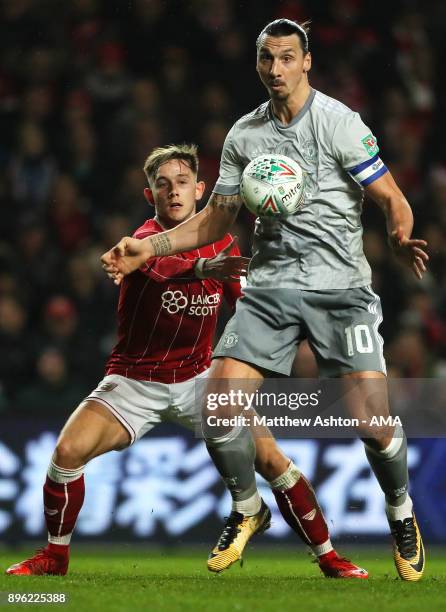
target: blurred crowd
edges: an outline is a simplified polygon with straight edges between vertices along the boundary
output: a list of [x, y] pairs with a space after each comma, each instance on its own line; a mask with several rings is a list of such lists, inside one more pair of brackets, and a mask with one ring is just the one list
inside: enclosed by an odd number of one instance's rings
[[[313, 55], [312, 86], [358, 110], [378, 137], [382, 156], [412, 205], [416, 219], [414, 234], [429, 240], [430, 270], [421, 283], [394, 262], [387, 247], [383, 215], [371, 201], [364, 204], [364, 246], [374, 273], [374, 287], [383, 300], [384, 320], [381, 330], [386, 342], [386, 355], [391, 375], [421, 377], [446, 376], [446, 82], [439, 77], [446, 58], [446, 5], [443, 0], [415, 1], [352, 0], [259, 2], [250, 0], [5, 0], [0, 5], [0, 185], [0, 411], [67, 413], [101, 378], [106, 357], [114, 343], [117, 288], [104, 277], [98, 256], [153, 214], [142, 196], [146, 181], [141, 168], [151, 148], [173, 142], [193, 141], [199, 145], [201, 178], [207, 182], [208, 194], [216, 180], [223, 138], [235, 119], [267, 99], [255, 71], [255, 38], [269, 20], [283, 16], [301, 21], [312, 19], [310, 45]], [[248, 253], [252, 221], [243, 211], [236, 231]], [[295, 371], [302, 376], [312, 372], [312, 357], [304, 347]]]

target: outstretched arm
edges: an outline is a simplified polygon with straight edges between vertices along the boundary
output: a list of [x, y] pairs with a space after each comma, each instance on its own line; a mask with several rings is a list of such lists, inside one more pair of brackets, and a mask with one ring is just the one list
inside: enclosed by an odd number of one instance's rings
[[118, 244], [101, 257], [102, 264], [109, 277], [117, 284], [121, 282], [123, 277], [137, 269], [148, 260], [152, 258], [186, 252], [217, 241], [223, 238], [230, 228], [236, 217], [241, 205], [240, 195], [222, 195], [213, 193], [207, 205], [203, 210], [175, 228], [140, 240], [128, 237], [124, 237]]
[[409, 204], [393, 178], [390, 172], [386, 173], [366, 187], [365, 191], [380, 207], [385, 214], [389, 244], [398, 260], [411, 269], [418, 279], [421, 279], [426, 269], [426, 264], [429, 258], [425, 250], [428, 243], [424, 240], [410, 238], [413, 227], [413, 215]]
[[210, 258], [200, 258], [195, 266], [195, 273], [197, 277], [202, 279], [209, 278], [221, 281], [225, 281], [225, 285], [230, 284], [240, 283], [240, 276], [246, 276], [248, 269], [250, 258], [242, 257], [237, 245], [237, 237], [233, 237], [224, 249], [215, 256]]

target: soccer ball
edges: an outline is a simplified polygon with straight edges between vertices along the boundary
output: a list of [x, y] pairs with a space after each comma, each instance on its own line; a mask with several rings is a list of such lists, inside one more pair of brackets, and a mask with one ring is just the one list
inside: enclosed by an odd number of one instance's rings
[[305, 180], [304, 174], [299, 164], [289, 157], [284, 155], [269, 155], [265, 154], [252, 160], [245, 169], [242, 176], [240, 187], [240, 196], [247, 207], [255, 216], [278, 216], [294, 214], [302, 206], [304, 198]]

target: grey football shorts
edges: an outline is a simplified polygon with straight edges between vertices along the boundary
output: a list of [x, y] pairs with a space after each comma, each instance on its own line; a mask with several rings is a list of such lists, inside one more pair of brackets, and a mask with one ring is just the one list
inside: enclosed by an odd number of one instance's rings
[[382, 320], [382, 313], [380, 299], [369, 286], [348, 289], [311, 291], [295, 289], [272, 289], [249, 287], [244, 289], [244, 296], [238, 300], [235, 314], [228, 322], [212, 357], [229, 357], [243, 361], [274, 373], [289, 375], [298, 345], [303, 339], [307, 338], [315, 355], [321, 377], [334, 377], [355, 371], [376, 371], [386, 373], [386, 367], [383, 355], [383, 341], [377, 330]]

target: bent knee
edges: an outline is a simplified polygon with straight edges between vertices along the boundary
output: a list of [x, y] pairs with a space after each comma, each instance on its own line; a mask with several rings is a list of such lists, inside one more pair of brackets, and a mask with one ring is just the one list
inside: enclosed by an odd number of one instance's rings
[[82, 466], [89, 460], [89, 456], [82, 444], [68, 437], [62, 436], [58, 441], [53, 456], [53, 461], [57, 466], [69, 469], [74, 469]]
[[260, 475], [270, 481], [275, 476], [269, 476], [276, 470], [276, 463], [273, 456], [268, 456], [259, 458], [257, 455], [255, 462], [255, 469]]
[[273, 451], [266, 453], [257, 453], [255, 461], [255, 469], [262, 477], [268, 481], [274, 480], [285, 472], [289, 463], [289, 459], [287, 458], [277, 449], [277, 451]]

